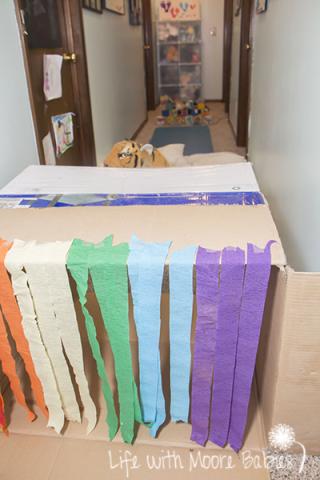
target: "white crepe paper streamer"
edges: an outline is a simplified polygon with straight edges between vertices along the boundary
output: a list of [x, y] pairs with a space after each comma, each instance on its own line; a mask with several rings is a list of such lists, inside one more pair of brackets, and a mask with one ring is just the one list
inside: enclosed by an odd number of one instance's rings
[[96, 408], [90, 395], [87, 379], [85, 375], [83, 359], [83, 352], [73, 300], [66, 267], [66, 260], [72, 241], [46, 244], [40, 247], [46, 251], [46, 267], [50, 277], [50, 294], [59, 334], [64, 348], [65, 353], [73, 369], [84, 409], [84, 416], [88, 422], [87, 433], [90, 433], [94, 428], [96, 424], [97, 418]]
[[39, 328], [50, 359], [57, 382], [62, 402], [62, 406], [66, 417], [69, 421], [81, 422], [80, 412], [66, 359], [64, 355], [62, 344], [54, 311], [51, 298], [50, 285], [52, 281], [50, 274], [50, 267], [48, 264], [48, 246], [45, 244], [32, 244], [25, 250], [24, 261], [24, 266], [27, 276], [37, 315]]
[[38, 324], [31, 294], [29, 289], [27, 276], [23, 269], [24, 259], [26, 251], [34, 242], [25, 243], [24, 241], [15, 240], [12, 247], [7, 254], [4, 262], [7, 269], [10, 274], [13, 288], [21, 313], [24, 332], [29, 344], [30, 351], [36, 372], [41, 382], [49, 415], [48, 422], [48, 427], [53, 427], [57, 433], [60, 433], [63, 427], [65, 419], [57, 384], [50, 360], [42, 339]]

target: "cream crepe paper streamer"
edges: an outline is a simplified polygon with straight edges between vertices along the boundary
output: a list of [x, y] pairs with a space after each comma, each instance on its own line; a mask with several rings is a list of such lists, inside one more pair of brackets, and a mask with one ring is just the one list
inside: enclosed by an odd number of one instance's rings
[[66, 354], [73, 369], [84, 409], [84, 416], [88, 422], [87, 433], [89, 433], [94, 429], [97, 419], [96, 407], [91, 398], [89, 391], [88, 383], [85, 375], [83, 359], [83, 352], [73, 300], [66, 267], [67, 255], [73, 241], [59, 242], [41, 245], [41, 249], [46, 252], [46, 257], [45, 264], [50, 277], [50, 295], [56, 319], [56, 324]]
[[48, 244], [32, 244], [24, 251], [24, 266], [27, 276], [29, 285], [34, 302], [41, 334], [49, 356], [57, 382], [65, 415], [68, 420], [77, 422], [81, 422], [80, 412], [66, 359], [64, 355], [62, 344], [53, 307], [51, 295], [51, 286], [52, 280], [49, 262], [48, 248]]
[[49, 415], [48, 422], [48, 427], [53, 427], [57, 433], [60, 433], [64, 424], [64, 415], [58, 390], [56, 381], [48, 355], [42, 339], [36, 315], [34, 308], [33, 301], [28, 285], [28, 280], [27, 275], [24, 271], [24, 260], [26, 252], [35, 242], [26, 242], [15, 240], [12, 247], [6, 256], [4, 262], [7, 269], [11, 276], [12, 286], [18, 302], [22, 318], [22, 323], [25, 335], [28, 341], [31, 354], [34, 364], [36, 372], [41, 382], [43, 389], [45, 401], [47, 406]]

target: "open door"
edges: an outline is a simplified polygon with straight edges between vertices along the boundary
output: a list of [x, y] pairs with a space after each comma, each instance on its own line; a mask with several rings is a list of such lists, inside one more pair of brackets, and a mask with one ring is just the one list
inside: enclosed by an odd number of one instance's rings
[[230, 123], [236, 139], [237, 146], [248, 148], [248, 132], [250, 109], [251, 74], [252, 58], [252, 22], [255, 3], [255, 0], [225, 0], [224, 44], [224, 69], [223, 96], [225, 104], [225, 109], [229, 116]]
[[[15, 0], [18, 21], [20, 29], [34, 123], [39, 154], [41, 164], [47, 163], [42, 141], [50, 132], [54, 148], [56, 147], [55, 137], [52, 124], [52, 117], [60, 114], [72, 113], [74, 140], [70, 147], [64, 153], [59, 155], [55, 154], [55, 164], [60, 165], [96, 165], [94, 140], [84, 39], [81, 2], [77, 0], [66, 0], [58, 2], [54, 0]], [[44, 55], [53, 55], [58, 55], [63, 58], [61, 71], [62, 87], [62, 97], [46, 101], [43, 87], [44, 81]]]

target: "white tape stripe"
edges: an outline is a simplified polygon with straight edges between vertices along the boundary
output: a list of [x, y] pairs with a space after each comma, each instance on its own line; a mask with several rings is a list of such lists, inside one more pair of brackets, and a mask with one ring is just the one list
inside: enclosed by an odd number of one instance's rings
[[81, 418], [79, 409], [70, 375], [69, 368], [63, 352], [61, 339], [57, 330], [56, 320], [53, 308], [50, 292], [50, 270], [46, 262], [48, 258], [45, 245], [39, 245], [33, 244], [25, 250], [24, 261], [24, 265], [27, 275], [29, 285], [34, 302], [41, 334], [49, 356], [57, 382], [66, 418], [72, 421], [81, 422]]
[[96, 409], [89, 392], [88, 382], [85, 375], [83, 359], [83, 353], [79, 330], [70, 286], [66, 266], [66, 262], [67, 254], [72, 242], [57, 242], [44, 245], [46, 252], [46, 258], [45, 262], [50, 276], [50, 294], [56, 319], [56, 323], [64, 347], [65, 353], [73, 369], [78, 386], [81, 399], [84, 409], [84, 415], [88, 422], [87, 433], [91, 432], [95, 427], [97, 418]]
[[42, 384], [45, 399], [49, 414], [48, 427], [53, 427], [57, 433], [60, 433], [64, 424], [64, 413], [62, 409], [61, 401], [56, 381], [50, 360], [43, 342], [37, 321], [32, 298], [28, 285], [27, 275], [23, 270], [23, 261], [26, 249], [32, 244], [15, 240], [13, 246], [7, 254], [4, 263], [11, 276], [12, 285], [21, 311], [23, 329], [29, 344], [31, 354], [34, 364], [36, 372]]

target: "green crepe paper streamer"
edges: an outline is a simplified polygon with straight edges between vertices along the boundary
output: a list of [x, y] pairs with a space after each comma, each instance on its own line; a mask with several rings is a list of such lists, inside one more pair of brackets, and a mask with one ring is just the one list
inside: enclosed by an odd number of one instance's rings
[[97, 299], [100, 307], [114, 357], [116, 375], [118, 386], [120, 410], [120, 428], [123, 440], [127, 443], [132, 443], [134, 436], [134, 420], [142, 424], [142, 416], [135, 382], [133, 374], [131, 352], [129, 340], [129, 314], [128, 291], [127, 261], [129, 253], [129, 245], [125, 243], [112, 247], [108, 241], [95, 246], [90, 253], [89, 269]]
[[[112, 441], [117, 432], [119, 424], [114, 404], [113, 396], [108, 379], [106, 374], [104, 360], [101, 353], [100, 346], [97, 339], [97, 334], [94, 322], [92, 317], [86, 308], [89, 272], [88, 265], [88, 257], [93, 245], [76, 239], [73, 242], [68, 253], [67, 266], [77, 286], [77, 290], [84, 317], [88, 337], [92, 353], [96, 363], [98, 374], [101, 380], [103, 393], [107, 407], [107, 414], [106, 419], [109, 429], [109, 437]], [[112, 237], [108, 237], [108, 241], [111, 246], [112, 243]]]

